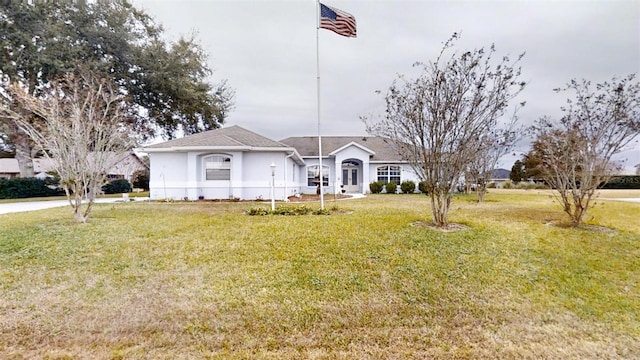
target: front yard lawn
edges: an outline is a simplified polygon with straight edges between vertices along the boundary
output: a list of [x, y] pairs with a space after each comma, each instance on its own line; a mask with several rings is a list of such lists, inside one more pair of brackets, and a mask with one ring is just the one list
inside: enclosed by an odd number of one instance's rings
[[474, 203], [474, 195], [455, 197], [450, 220], [468, 226], [468, 230], [444, 233], [411, 224], [430, 219], [428, 198], [423, 195], [375, 195], [362, 199], [326, 203], [344, 210], [331, 215], [281, 216], [247, 216], [244, 210], [263, 204], [198, 202], [97, 204], [88, 224], [75, 224], [65, 208], [0, 216], [0, 358], [182, 359], [203, 358], [279, 359], [534, 358], [640, 358], [640, 204], [599, 201], [587, 223], [608, 228], [597, 231], [552, 226], [565, 216], [548, 195], [531, 193], [500, 193], [494, 190], [483, 204]]

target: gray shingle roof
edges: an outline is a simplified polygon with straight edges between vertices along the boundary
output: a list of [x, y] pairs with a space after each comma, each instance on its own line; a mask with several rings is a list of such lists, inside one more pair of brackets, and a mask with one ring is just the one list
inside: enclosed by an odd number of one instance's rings
[[[395, 151], [389, 140], [381, 137], [345, 136], [322, 136], [322, 146], [323, 156], [327, 156], [332, 152], [352, 142], [356, 143], [376, 153], [370, 161], [400, 161], [401, 158], [397, 151]], [[302, 157], [318, 157], [318, 137], [290, 137], [279, 141], [282, 143], [295, 148]]]
[[211, 130], [172, 140], [148, 146], [145, 148], [159, 149], [163, 148], [186, 147], [269, 147], [280, 148], [288, 146], [280, 142], [275, 141], [238, 126], [232, 126], [223, 128]]
[[[279, 141], [270, 139], [239, 126], [232, 126], [208, 131], [144, 147], [148, 149], [169, 149], [183, 147], [241, 147], [282, 148], [295, 148], [301, 157], [318, 157], [318, 137], [292, 137]], [[400, 161], [401, 157], [393, 148], [389, 140], [379, 137], [347, 136], [326, 136], [322, 138], [323, 148], [323, 156], [327, 156], [334, 151], [353, 142], [376, 153], [370, 161]]]
[[494, 169], [491, 176], [492, 179], [509, 179], [510, 171], [510, 170], [499, 168], [495, 169]]

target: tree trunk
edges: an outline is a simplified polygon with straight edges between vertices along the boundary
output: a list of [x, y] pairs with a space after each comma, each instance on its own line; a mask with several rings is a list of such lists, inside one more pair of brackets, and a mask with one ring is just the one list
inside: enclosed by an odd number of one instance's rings
[[444, 192], [440, 190], [433, 190], [430, 194], [432, 209], [432, 213], [434, 225], [441, 228], [447, 228], [448, 224], [447, 220], [449, 208], [451, 200], [451, 196], [448, 192]]
[[484, 198], [486, 194], [486, 189], [480, 188], [479, 188], [477, 192], [478, 196], [478, 202], [481, 203], [484, 201]]
[[478, 184], [477, 188], [478, 202], [481, 203], [484, 201], [484, 198], [487, 192], [487, 187], [483, 180], [482, 182]]
[[20, 177], [34, 177], [35, 175], [33, 160], [33, 148], [30, 140], [27, 135], [16, 127], [10, 137], [11, 142], [15, 148], [15, 158], [19, 164]]
[[[87, 210], [83, 211], [82, 206], [82, 200], [84, 196], [83, 192], [82, 187], [77, 184], [74, 184], [73, 195], [69, 188], [65, 186], [65, 190], [68, 200], [71, 205], [74, 218], [77, 222], [86, 223], [88, 218], [88, 213], [90, 210], [90, 206]], [[92, 199], [89, 205], [91, 205]]]

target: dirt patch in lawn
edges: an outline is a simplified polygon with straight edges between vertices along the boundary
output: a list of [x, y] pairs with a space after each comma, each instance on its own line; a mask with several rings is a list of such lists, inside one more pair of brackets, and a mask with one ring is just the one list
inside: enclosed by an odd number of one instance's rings
[[422, 227], [427, 228], [433, 230], [444, 232], [451, 232], [468, 230], [469, 228], [468, 226], [461, 224], [455, 223], [451, 223], [445, 228], [435, 226], [433, 223], [421, 221], [419, 221], [411, 223], [411, 226]]

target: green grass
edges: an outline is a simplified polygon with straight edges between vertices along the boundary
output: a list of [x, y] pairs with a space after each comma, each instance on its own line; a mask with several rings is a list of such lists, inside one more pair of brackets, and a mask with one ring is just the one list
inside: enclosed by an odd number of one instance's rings
[[[9, 199], [0, 199], [0, 204], [4, 203], [25, 202], [45, 201], [60, 200], [67, 200], [67, 196], [52, 196], [48, 197], [33, 197], [29, 198]], [[144, 197], [149, 197], [149, 190], [144, 192], [133, 192], [129, 193], [129, 198]], [[121, 198], [123, 194], [117, 193], [119, 194], [107, 194], [99, 195], [98, 198]]]
[[396, 358], [640, 358], [640, 210], [640, 204], [604, 201], [593, 209], [587, 223], [611, 228], [607, 232], [549, 226], [565, 217], [551, 197], [532, 193], [501, 194], [495, 191], [480, 205], [470, 196], [455, 197], [450, 220], [470, 226], [465, 231], [441, 232], [410, 224], [430, 218], [428, 198], [420, 195], [380, 195], [335, 203], [343, 211], [327, 216], [246, 216], [244, 210], [261, 205], [253, 203], [125, 203], [97, 205], [88, 224], [75, 224], [65, 208], [0, 216], [0, 358], [166, 358], [365, 359]]

